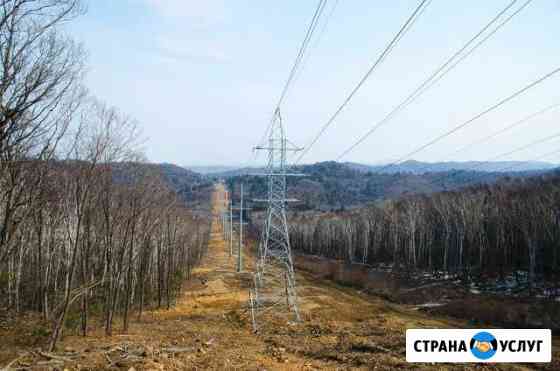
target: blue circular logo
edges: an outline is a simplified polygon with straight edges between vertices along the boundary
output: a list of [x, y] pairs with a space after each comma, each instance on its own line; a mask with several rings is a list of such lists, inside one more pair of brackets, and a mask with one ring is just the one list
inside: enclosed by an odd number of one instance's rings
[[487, 332], [480, 332], [473, 336], [470, 342], [470, 349], [472, 354], [479, 359], [483, 360], [487, 360], [493, 357], [496, 353], [498, 345], [496, 338], [491, 334]]

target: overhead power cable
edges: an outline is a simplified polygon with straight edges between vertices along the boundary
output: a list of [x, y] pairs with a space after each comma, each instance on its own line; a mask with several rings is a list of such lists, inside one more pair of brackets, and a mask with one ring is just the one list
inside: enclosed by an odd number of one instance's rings
[[[559, 108], [560, 104], [546, 106], [546, 107], [530, 114], [506, 126], [505, 127], [494, 132], [489, 135], [477, 140], [473, 141], [468, 144], [457, 149], [443, 158], [450, 158], [475, 146], [480, 144], [485, 143], [513, 129], [529, 122], [533, 119], [550, 111]], [[421, 174], [426, 172], [433, 171], [433, 165], [429, 163], [425, 164], [427, 165], [421, 167], [414, 170], [414, 173]]]
[[[556, 138], [560, 137], [560, 132], [557, 133], [540, 139], [539, 139], [530, 143], [514, 149], [514, 150], [509, 151], [496, 156], [485, 162], [486, 163], [492, 162], [502, 158], [506, 157], [515, 153], [520, 152], [527, 149], [539, 144], [549, 141]], [[474, 169], [478, 168], [483, 165], [477, 165]]]
[[482, 117], [514, 99], [553, 76], [560, 71], [560, 67], [558, 67], [517, 91], [489, 107], [462, 123], [456, 126], [419, 147], [380, 169], [379, 171], [381, 172], [386, 169], [397, 165], [401, 162], [423, 151], [433, 145], [470, 125]]
[[315, 31], [325, 7], [327, 0], [320, 0], [317, 5], [311, 21], [309, 25], [304, 38], [298, 50], [295, 61], [290, 71], [288, 78], [283, 87], [279, 98], [275, 106], [271, 120], [258, 144], [259, 146], [265, 141], [272, 126], [276, 115], [276, 112], [282, 104], [291, 85], [304, 58], [307, 49]]
[[[339, 161], [361, 144], [381, 127], [387, 123], [402, 111], [430, 89], [439, 81], [455, 68], [459, 64], [472, 54], [483, 44], [493, 36], [513, 18], [530, 4], [533, 0], [528, 0], [514, 12], [507, 17], [486, 35], [475, 44], [474, 43], [509, 11], [518, 0], [514, 0], [502, 10], [494, 17], [466, 43], [454, 53], [425, 80], [417, 87], [402, 101], [396, 106], [384, 117], [376, 123], [363, 135], [336, 158]], [[469, 49], [472, 44], [474, 45]]]
[[466, 145], [459, 148], [448, 155], [447, 157], [453, 156], [461, 152], [463, 152], [477, 145], [485, 143], [511, 130], [529, 122], [533, 119], [546, 113], [552, 110], [559, 108], [560, 104], [555, 104], [546, 107], [522, 118], [499, 130], [494, 132], [486, 137], [473, 141]]
[[[309, 47], [308, 55], [316, 49], [320, 43], [326, 31], [328, 25], [339, 3], [339, 0], [334, 0], [334, 4], [331, 8], [327, 15], [326, 14], [325, 20], [316, 38], [314, 43]], [[308, 57], [303, 59], [301, 65], [293, 80], [294, 85], [298, 80], [302, 74], [305, 69], [306, 65], [310, 58]]]
[[[262, 137], [256, 145], [261, 145], [265, 140], [274, 122], [278, 108], [285, 98], [286, 94], [293, 82], [293, 80], [303, 60], [310, 41], [312, 38], [318, 23], [326, 4], [327, 0], [319, 0], [310, 23], [308, 27], [304, 38], [299, 48], [293, 65], [290, 71], [290, 73], [283, 87], [278, 101], [273, 111], [272, 117]], [[248, 166], [242, 166], [230, 171], [238, 171], [250, 166], [256, 159], [257, 152], [253, 151], [249, 157], [249, 161], [247, 161]]]
[[318, 4], [311, 22], [309, 26], [305, 37], [298, 51], [295, 62], [291, 70], [288, 78], [285, 84], [280, 97], [275, 107], [280, 107], [284, 99], [292, 81], [296, 74], [298, 69], [301, 64], [310, 41], [315, 30], [317, 26], [322, 13], [324, 10], [326, 4], [326, 0], [320, 0]]
[[[557, 154], [560, 154], [560, 149], [556, 149], [558, 150], [551, 151], [530, 160], [517, 163], [508, 166], [494, 171], [491, 173], [479, 173], [475, 179], [480, 179], [486, 177], [486, 178], [497, 173], [505, 173], [532, 162], [536, 162]], [[474, 182], [471, 181], [471, 185], [474, 184], [479, 183], [483, 180], [478, 180]], [[437, 180], [440, 181], [447, 179], [448, 178], [441, 178]], [[435, 185], [434, 182], [430, 182], [431, 185]]]
[[432, 0], [422, 0], [420, 3], [402, 26], [396, 35], [392, 39], [367, 72], [353, 89], [343, 102], [325, 124], [321, 128], [318, 133], [305, 148], [295, 162], [299, 163], [301, 160], [310, 150], [327, 129], [334, 121], [368, 79], [374, 71], [386, 58], [396, 45], [411, 28], [423, 11], [429, 4]]
[[512, 165], [509, 166], [505, 168], [499, 169], [498, 172], [505, 172], [528, 163], [542, 160], [549, 157], [560, 153], [560, 149], [559, 149], [546, 153], [531, 160]]
[[[469, 186], [483, 182], [483, 178], [488, 178], [491, 176], [496, 176], [496, 173], [505, 173], [532, 162], [540, 161], [553, 155], [560, 154], [560, 149], [556, 149], [558, 150], [551, 151], [530, 160], [520, 162], [512, 164], [494, 171], [490, 173], [484, 172], [478, 173], [478, 176], [471, 180]], [[469, 170], [468, 169], [460, 172], [455, 173], [446, 177], [441, 177], [431, 182], [428, 184], [433, 186], [442, 181], [448, 178], [459, 174], [464, 172]], [[442, 183], [441, 186], [445, 186]]]
[[460, 172], [456, 173], [449, 174], [442, 177], [437, 178], [429, 183], [433, 185], [439, 182], [446, 179], [454, 177], [458, 174], [465, 171], [475, 171], [488, 164], [492, 162], [525, 150], [535, 146], [551, 140], [560, 137], [560, 132], [559, 132], [552, 135], [533, 141], [529, 143], [493, 157], [486, 161], [480, 162], [473, 166], [466, 169], [462, 169]]

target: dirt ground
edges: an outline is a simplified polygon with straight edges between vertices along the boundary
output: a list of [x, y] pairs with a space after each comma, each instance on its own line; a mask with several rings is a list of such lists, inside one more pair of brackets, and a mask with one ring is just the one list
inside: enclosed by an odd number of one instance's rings
[[390, 302], [404, 305], [408, 308], [425, 311], [432, 315], [457, 318], [467, 320], [470, 324], [481, 327], [492, 326], [507, 328], [547, 328], [560, 335], [560, 303], [555, 299], [525, 295], [509, 295], [501, 293], [482, 292], [474, 289], [472, 284], [463, 282], [459, 278], [451, 276], [435, 278], [433, 274], [425, 272], [416, 273], [416, 277], [408, 277], [404, 274], [393, 274], [390, 269], [382, 270], [360, 263], [349, 263], [344, 261], [309, 255], [294, 255], [295, 268], [300, 272], [304, 271], [313, 275], [320, 280], [328, 280], [366, 292], [375, 296], [384, 298]]
[[[468, 328], [468, 323], [442, 317], [436, 317], [342, 286], [320, 279], [309, 273], [297, 273], [299, 304], [303, 322], [296, 322], [285, 305], [278, 305], [256, 317], [260, 332], [254, 334], [248, 304], [254, 260], [249, 253], [245, 256], [243, 273], [235, 273], [236, 256], [231, 256], [223, 238], [218, 216], [214, 219], [208, 252], [201, 266], [196, 269], [192, 279], [184, 285], [184, 293], [173, 309], [148, 312], [141, 321], [134, 322], [128, 334], [117, 334], [110, 338], [103, 336], [101, 328], [97, 329], [89, 337], [65, 336], [56, 354], [41, 353], [35, 344], [21, 341], [22, 334], [16, 336], [13, 331], [0, 330], [0, 370], [11, 362], [11, 369], [126, 370], [266, 370], [425, 369], [449, 370], [462, 369], [488, 370], [493, 369], [516, 370], [543, 369], [560, 370], [558, 339], [554, 340], [553, 363], [545, 365], [416, 365], [405, 363], [405, 332], [407, 328]], [[224, 188], [217, 185], [213, 198], [214, 212], [218, 215], [226, 204]], [[277, 291], [282, 293], [281, 280], [272, 280], [277, 286]]]

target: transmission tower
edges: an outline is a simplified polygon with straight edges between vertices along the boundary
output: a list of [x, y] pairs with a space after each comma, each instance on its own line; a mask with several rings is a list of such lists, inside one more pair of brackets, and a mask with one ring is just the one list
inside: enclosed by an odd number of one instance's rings
[[[253, 210], [249, 207], [244, 207], [244, 198], [243, 183], [241, 183], [240, 188], [240, 207], [235, 207], [230, 204], [230, 224], [233, 225], [234, 224], [239, 225], [239, 239], [237, 253], [237, 271], [238, 273], [242, 272], [243, 262], [243, 226], [250, 224], [243, 221], [243, 212]], [[233, 222], [233, 210], [239, 210], [239, 222]], [[230, 255], [234, 254], [233, 253], [233, 248], [231, 247], [233, 243], [233, 231], [230, 237]]]
[[297, 301], [296, 284], [291, 251], [286, 212], [288, 202], [296, 200], [287, 200], [286, 189], [286, 177], [291, 176], [301, 176], [301, 174], [287, 173], [287, 152], [299, 152], [303, 148], [297, 148], [287, 140], [284, 129], [278, 107], [275, 112], [268, 136], [268, 145], [256, 147], [255, 149], [267, 151], [268, 155], [266, 173], [268, 189], [268, 198], [264, 200], [253, 200], [267, 202], [266, 217], [261, 235], [258, 252], [258, 257], [255, 278], [254, 301], [257, 311], [262, 302], [262, 293], [267, 285], [267, 281], [277, 270], [268, 269], [273, 260], [280, 265], [281, 269], [279, 280], [285, 282], [285, 291], [288, 308], [295, 313], [296, 320], [300, 321], [300, 316]]

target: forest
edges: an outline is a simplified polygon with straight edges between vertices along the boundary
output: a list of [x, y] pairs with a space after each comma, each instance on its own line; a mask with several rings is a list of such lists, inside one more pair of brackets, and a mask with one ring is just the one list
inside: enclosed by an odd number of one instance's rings
[[[459, 278], [467, 283], [490, 278], [502, 280], [509, 275], [514, 275], [518, 281], [524, 281], [526, 288], [534, 294], [557, 296], [560, 276], [560, 259], [558, 245], [560, 238], [560, 173], [554, 172], [547, 175], [500, 182], [493, 185], [478, 185], [459, 190], [422, 195], [414, 195], [386, 201], [381, 204], [346, 212], [314, 214], [310, 213], [294, 213], [291, 219], [291, 246], [297, 253], [314, 255], [343, 260], [347, 262], [389, 267], [392, 273], [409, 274], [418, 271], [432, 272]], [[537, 286], [544, 289], [537, 292]]]
[[[402, 169], [402, 171], [381, 173], [362, 165], [366, 169], [360, 169], [357, 164], [339, 163], [330, 161], [306, 165], [294, 166], [290, 171], [304, 175], [295, 177], [288, 177], [287, 182], [288, 193], [299, 202], [289, 205], [293, 209], [303, 211], [335, 211], [347, 209], [359, 208], [367, 204], [414, 194], [421, 194], [453, 190], [481, 183], [492, 184], [505, 177], [515, 178], [539, 175], [543, 170], [526, 171], [511, 167], [511, 170], [502, 172], [492, 171], [492, 165], [486, 165], [491, 170], [437, 169], [431, 170], [427, 165], [423, 167], [423, 171]], [[266, 177], [249, 175], [241, 175], [226, 173], [231, 175], [227, 179], [229, 189], [235, 191], [233, 197], [239, 198], [239, 183], [244, 182], [247, 193], [256, 198], [264, 198], [267, 192]], [[266, 170], [254, 169], [250, 174], [262, 173]], [[468, 167], [468, 163], [464, 163], [463, 167]]]
[[[308, 2], [283, 2], [246, 6], [239, 2], [72, 0], [0, 0], [0, 370], [205, 370], [433, 369], [434, 365], [407, 363], [406, 330], [510, 326], [554, 330], [551, 369], [560, 369], [560, 169], [538, 168], [510, 172], [497, 163], [487, 171], [474, 170], [470, 161], [457, 168], [448, 162], [425, 171], [423, 162], [405, 161], [389, 172], [367, 165], [329, 161], [305, 165], [291, 155], [295, 149], [283, 130], [305, 120], [311, 124], [297, 136], [312, 134], [312, 124], [330, 112], [331, 99], [317, 94], [332, 92], [322, 71], [313, 67], [322, 81], [301, 79], [311, 100], [298, 97], [310, 120], [282, 103], [319, 40], [312, 34], [325, 29], [338, 1], [319, 0], [312, 19], [307, 13]], [[366, 15], [363, 24], [334, 17], [340, 27], [357, 26], [368, 47], [354, 48], [343, 40], [344, 52], [331, 77], [346, 81], [378, 47], [363, 31], [374, 23], [373, 35], [385, 35], [409, 4], [394, 6], [363, 3], [357, 8], [347, 4], [341, 17]], [[427, 89], [465, 57], [529, 3], [515, 10], [513, 1], [424, 85]], [[438, 130], [436, 120], [473, 111], [464, 97], [453, 97], [459, 107], [437, 103], [454, 114], [433, 115], [433, 109], [423, 108], [429, 118], [410, 114], [417, 128], [405, 131], [406, 147]], [[369, 76], [386, 59], [431, 2], [422, 0], [361, 81], [327, 123], [331, 124]], [[243, 157], [239, 146], [255, 133], [260, 122], [269, 126], [255, 148], [268, 151], [268, 168], [234, 168]], [[271, 96], [303, 18], [309, 27], [276, 106], [265, 105]], [[559, 72], [560, 67], [462, 124], [419, 149], [425, 149]], [[351, 114], [353, 119], [378, 120], [369, 113], [393, 104], [372, 99], [393, 97], [393, 93], [360, 97], [368, 106]], [[355, 124], [331, 144], [317, 158], [331, 159], [362, 127]], [[510, 297], [485, 295], [479, 282], [517, 282]], [[395, 157], [374, 143], [359, 156], [368, 161]], [[149, 158], [211, 169], [230, 169], [205, 176], [171, 163], [149, 163]], [[415, 29], [427, 28], [417, 39], [428, 40], [443, 33], [428, 22], [418, 22]], [[420, 74], [440, 57], [427, 59], [406, 58]], [[343, 28], [324, 38], [332, 56], [341, 53], [333, 38]], [[481, 22], [454, 8], [466, 27]], [[431, 51], [449, 52], [444, 36]], [[494, 8], [470, 7], [486, 17]], [[323, 127], [317, 137], [304, 147], [307, 152], [327, 128]], [[396, 98], [403, 84], [391, 84]], [[273, 107], [273, 121], [261, 122]], [[338, 278], [361, 278], [360, 285]], [[378, 290], [371, 282], [389, 283]], [[479, 96], [471, 105], [486, 105]], [[412, 103], [408, 97], [398, 110]], [[351, 55], [351, 48], [365, 55]], [[416, 82], [416, 75], [402, 81]]]
[[122, 319], [122, 328], [125, 333], [133, 316], [139, 318], [146, 308], [171, 306], [194, 265], [200, 260], [209, 232], [208, 219], [194, 215], [164, 177], [163, 171], [139, 163], [145, 160], [142, 147], [143, 139], [134, 119], [96, 98], [83, 87], [87, 59], [84, 49], [65, 32], [65, 25], [84, 13], [84, 4], [78, 0], [54, 0], [46, 1], [12, 0], [0, 1], [0, 311], [19, 315], [30, 311], [38, 313], [53, 325], [49, 335], [49, 350], [54, 350], [64, 330], [70, 327], [87, 336], [94, 315], [102, 320], [106, 335], [111, 335], [116, 318]]

